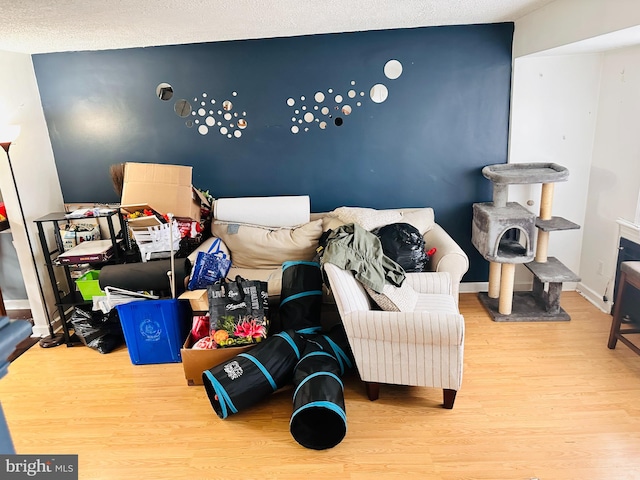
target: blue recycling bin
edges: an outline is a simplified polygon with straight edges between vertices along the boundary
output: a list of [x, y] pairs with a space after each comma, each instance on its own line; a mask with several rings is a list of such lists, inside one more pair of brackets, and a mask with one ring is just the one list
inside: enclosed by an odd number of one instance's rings
[[186, 311], [184, 302], [180, 302], [176, 299], [152, 300], [136, 301], [116, 306], [124, 334], [131, 361], [135, 365], [147, 364], [176, 363], [181, 362], [180, 350], [187, 333]]

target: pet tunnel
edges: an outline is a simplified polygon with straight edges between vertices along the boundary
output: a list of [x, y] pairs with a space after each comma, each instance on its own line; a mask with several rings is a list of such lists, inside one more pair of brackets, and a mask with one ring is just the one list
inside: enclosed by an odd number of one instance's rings
[[340, 367], [335, 357], [329, 352], [322, 350], [319, 344], [313, 341], [308, 341], [304, 355], [295, 367], [293, 381], [295, 388], [293, 396], [293, 412], [290, 422], [290, 433], [299, 444], [307, 448], [319, 450], [331, 448], [340, 443], [346, 434], [347, 427], [344, 398], [343, 384], [340, 378]]
[[269, 337], [247, 352], [240, 353], [224, 363], [203, 372], [202, 380], [208, 396], [214, 410], [219, 417], [223, 419], [253, 405], [278, 389], [291, 382], [293, 371], [305, 347], [305, 339], [292, 330], [281, 332]]
[[306, 328], [320, 326], [322, 299], [322, 287], [323, 281], [319, 263], [307, 261], [288, 261], [283, 263], [282, 270], [281, 302], [279, 308], [281, 324], [283, 329], [291, 329], [298, 330]]
[[300, 334], [309, 342], [314, 343], [326, 352], [332, 355], [336, 360], [340, 369], [339, 373], [342, 375], [354, 366], [353, 356], [342, 324], [334, 326], [329, 332], [324, 332], [318, 327], [314, 327], [300, 330], [296, 332]]

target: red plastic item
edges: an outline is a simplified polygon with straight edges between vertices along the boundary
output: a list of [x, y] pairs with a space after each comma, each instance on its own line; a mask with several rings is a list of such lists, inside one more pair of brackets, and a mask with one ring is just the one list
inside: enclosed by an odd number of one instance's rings
[[191, 334], [194, 340], [196, 341], [208, 336], [210, 327], [209, 315], [203, 315], [201, 316], [194, 316], [192, 322]]

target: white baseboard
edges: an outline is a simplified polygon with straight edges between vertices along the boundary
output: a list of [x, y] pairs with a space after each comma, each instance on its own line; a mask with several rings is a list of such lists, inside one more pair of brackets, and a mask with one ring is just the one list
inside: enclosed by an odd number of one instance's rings
[[487, 291], [488, 287], [488, 282], [464, 282], [460, 284], [459, 289], [460, 293], [477, 293], [483, 291]]
[[30, 308], [30, 304], [28, 299], [24, 299], [26, 300], [4, 300], [5, 308], [8, 310], [29, 310]]
[[[50, 333], [48, 325], [35, 325], [32, 330], [32, 337], [45, 337], [50, 335]], [[56, 312], [55, 317], [52, 320], [52, 324], [54, 333], [62, 333], [62, 325], [59, 317]]]
[[[592, 304], [605, 313], [610, 314], [612, 306], [611, 297], [608, 302], [604, 302], [601, 295], [585, 286], [585, 284], [569, 282], [564, 284], [563, 285], [563, 291], [576, 291]], [[460, 293], [475, 293], [488, 291], [488, 282], [464, 282], [460, 284]], [[523, 283], [514, 285], [514, 291], [527, 291], [531, 290], [531, 284]]]
[[40, 338], [48, 336], [49, 334], [48, 326], [34, 326], [32, 330], [32, 337], [38, 337]]
[[611, 299], [610, 297], [608, 302], [604, 302], [602, 296], [598, 293], [587, 287], [583, 283], [578, 283], [576, 287], [576, 291], [582, 295], [586, 299], [595, 306], [605, 313], [610, 313], [612, 305]]
[[[460, 284], [460, 293], [469, 293], [488, 292], [488, 282], [464, 282]], [[514, 291], [531, 291], [531, 282], [516, 282], [514, 285]], [[574, 291], [574, 288], [570, 289]]]

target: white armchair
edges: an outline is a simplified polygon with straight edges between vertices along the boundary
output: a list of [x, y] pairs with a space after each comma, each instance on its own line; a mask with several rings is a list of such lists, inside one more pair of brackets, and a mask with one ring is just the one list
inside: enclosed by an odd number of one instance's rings
[[446, 272], [408, 273], [405, 281], [418, 293], [416, 305], [411, 312], [373, 310], [370, 297], [351, 271], [346, 271], [330, 263], [325, 263], [324, 268], [329, 285], [335, 299], [361, 379], [365, 382], [369, 399], [374, 401], [379, 397], [379, 383], [443, 388], [444, 408], [451, 409], [462, 380], [465, 324], [463, 316], [459, 312], [452, 291], [450, 275]]

